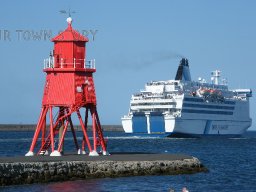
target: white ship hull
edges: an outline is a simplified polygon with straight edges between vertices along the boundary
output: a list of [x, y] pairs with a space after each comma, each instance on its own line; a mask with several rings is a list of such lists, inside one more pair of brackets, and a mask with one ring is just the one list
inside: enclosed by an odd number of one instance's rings
[[210, 120], [203, 120], [205, 119], [197, 120], [185, 119], [165, 118], [164, 122], [164, 130], [157, 127], [154, 127], [146, 125], [146, 127], [137, 129], [133, 127], [133, 123], [132, 118], [122, 118], [122, 124], [125, 132], [128, 133], [146, 133], [150, 134], [163, 133], [167, 133], [176, 136], [189, 135], [242, 135], [251, 125], [251, 120], [245, 121], [240, 121]]

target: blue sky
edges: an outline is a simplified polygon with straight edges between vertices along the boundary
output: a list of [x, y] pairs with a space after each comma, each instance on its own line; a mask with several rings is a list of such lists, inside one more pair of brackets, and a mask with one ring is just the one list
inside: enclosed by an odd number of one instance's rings
[[[47, 0], [40, 3], [33, 1], [9, 1], [1, 2], [0, 13], [1, 18], [0, 27], [0, 48], [1, 56], [0, 85], [1, 89], [0, 100], [0, 123], [36, 123], [40, 111], [45, 75], [42, 71], [43, 65], [43, 59], [48, 57], [50, 51], [53, 47], [53, 43], [48, 40], [35, 40], [27, 34], [43, 31], [52, 31], [52, 37], [67, 27], [66, 15], [59, 14], [59, 10], [70, 9], [77, 12], [73, 15], [73, 28], [82, 31], [97, 30], [94, 41], [91, 34], [87, 35], [91, 41], [87, 44], [87, 59], [95, 58], [97, 70], [95, 76], [96, 90], [98, 102], [98, 109], [102, 124], [121, 124], [120, 118], [128, 112], [130, 98], [132, 93], [136, 92], [143, 88], [146, 82], [152, 80], [164, 80], [173, 79], [181, 56], [187, 57], [190, 63], [192, 78], [196, 79], [200, 76], [210, 81], [210, 71], [217, 69], [221, 70], [223, 77], [228, 78], [229, 88], [250, 88], [255, 92], [256, 85], [254, 80], [256, 68], [254, 56], [256, 52], [256, 1], [228, 0], [163, 0], [157, 1], [137, 0], [121, 1], [115, 0], [101, 1], [51, 1]], [[256, 114], [254, 96], [251, 100], [251, 116], [254, 120]], [[254, 121], [251, 129], [255, 129]], [[21, 31], [18, 35], [17, 29]]]

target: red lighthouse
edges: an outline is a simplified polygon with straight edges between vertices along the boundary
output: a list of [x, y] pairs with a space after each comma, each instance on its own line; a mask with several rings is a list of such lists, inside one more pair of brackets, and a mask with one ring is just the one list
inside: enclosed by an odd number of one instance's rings
[[[40, 134], [41, 136], [41, 140], [38, 153], [37, 154], [45, 155], [50, 147], [51, 151], [51, 156], [59, 156], [62, 154], [65, 135], [69, 126], [71, 130], [76, 148], [79, 154], [85, 154], [85, 144], [88, 148], [89, 156], [98, 156], [97, 146], [101, 146], [102, 152], [103, 155], [107, 155], [105, 139], [104, 140], [96, 106], [96, 98], [93, 74], [96, 70], [94, 60], [90, 61], [86, 61], [86, 42], [88, 42], [88, 38], [83, 36], [72, 28], [72, 17], [67, 18], [68, 26], [65, 31], [61, 33], [52, 39], [54, 43], [54, 49], [49, 58], [44, 61], [44, 72], [46, 72], [46, 79], [42, 103], [42, 108], [30, 149], [26, 156], [33, 156], [35, 147]], [[76, 136], [71, 117], [74, 112], [77, 115], [83, 132], [83, 137], [82, 148], [80, 149]], [[93, 145], [91, 145], [87, 132], [87, 125], [89, 116], [91, 116], [92, 121]], [[84, 121], [80, 113], [80, 109], [85, 108]], [[49, 124], [49, 132], [46, 131], [46, 124]], [[53, 111], [58, 111], [54, 118]], [[56, 140], [57, 135], [59, 135], [58, 142]]]

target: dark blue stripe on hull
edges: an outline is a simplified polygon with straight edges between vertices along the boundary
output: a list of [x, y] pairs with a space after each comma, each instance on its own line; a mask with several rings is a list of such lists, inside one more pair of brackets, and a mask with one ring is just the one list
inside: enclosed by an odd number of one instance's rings
[[133, 132], [136, 133], [147, 133], [147, 121], [145, 116], [133, 116], [132, 120], [133, 128]]
[[150, 129], [151, 133], [164, 133], [165, 131], [165, 126], [164, 119], [163, 115], [159, 116], [151, 115], [150, 118]]
[[[150, 132], [153, 133], [165, 133], [165, 126], [164, 117], [161, 113], [151, 112], [149, 118], [150, 128]], [[145, 115], [143, 114], [135, 114], [132, 119], [133, 129], [133, 133], [148, 133], [147, 126], [147, 119]]]
[[239, 138], [243, 136], [240, 134], [192, 134], [180, 133], [174, 132], [170, 134], [166, 137], [175, 138], [221, 138], [219, 137], [224, 138]]

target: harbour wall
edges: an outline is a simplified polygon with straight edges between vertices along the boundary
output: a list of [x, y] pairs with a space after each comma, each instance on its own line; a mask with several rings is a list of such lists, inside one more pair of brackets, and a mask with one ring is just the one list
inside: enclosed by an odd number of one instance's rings
[[0, 185], [10, 185], [25, 184], [64, 181], [71, 180], [95, 178], [132, 176], [169, 174], [167, 175], [188, 174], [205, 171], [208, 171], [197, 158], [188, 156], [151, 154], [131, 154], [129, 155], [117, 155], [94, 157], [89, 157], [83, 158], [83, 156], [53, 157], [40, 156], [30, 157], [17, 157], [13, 159], [8, 158], [15, 162], [9, 162], [0, 158]]

